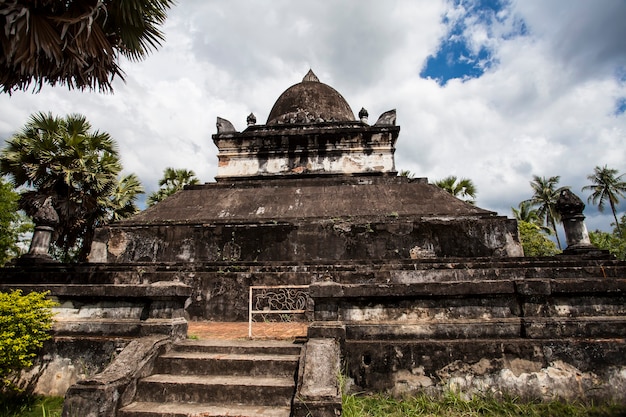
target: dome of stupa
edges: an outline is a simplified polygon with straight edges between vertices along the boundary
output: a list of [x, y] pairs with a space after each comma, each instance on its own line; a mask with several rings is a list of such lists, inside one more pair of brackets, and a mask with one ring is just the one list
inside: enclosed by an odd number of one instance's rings
[[331, 87], [321, 82], [310, 69], [301, 82], [290, 87], [282, 93], [274, 105], [268, 118], [267, 124], [296, 124], [311, 123], [355, 121], [354, 114], [343, 96]]

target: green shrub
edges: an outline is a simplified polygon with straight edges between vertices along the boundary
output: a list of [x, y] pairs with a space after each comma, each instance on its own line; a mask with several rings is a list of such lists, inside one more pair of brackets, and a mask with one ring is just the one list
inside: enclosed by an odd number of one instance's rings
[[48, 292], [41, 293], [35, 292], [23, 295], [19, 289], [8, 293], [0, 292], [0, 387], [4, 388], [11, 385], [8, 377], [15, 372], [27, 367], [31, 366], [38, 350], [42, 348], [44, 342], [51, 337], [48, 331], [52, 328], [53, 316], [51, 308], [56, 304], [47, 298]]

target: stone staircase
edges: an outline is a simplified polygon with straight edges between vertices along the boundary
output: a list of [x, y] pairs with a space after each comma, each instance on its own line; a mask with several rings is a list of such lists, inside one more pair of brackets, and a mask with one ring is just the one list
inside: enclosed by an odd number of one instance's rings
[[302, 346], [284, 341], [210, 340], [185, 340], [174, 345], [172, 349], [157, 358], [152, 375], [138, 381], [136, 394], [133, 402], [119, 410], [118, 417], [185, 417], [198, 416], [209, 417], [230, 416], [253, 417], [289, 417], [296, 386], [296, 376]]

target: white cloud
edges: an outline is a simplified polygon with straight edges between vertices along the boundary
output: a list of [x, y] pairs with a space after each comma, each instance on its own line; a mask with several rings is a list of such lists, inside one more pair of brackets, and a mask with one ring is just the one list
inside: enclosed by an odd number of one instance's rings
[[[216, 171], [216, 150], [212, 142], [217, 115], [228, 119], [239, 129], [245, 128], [245, 117], [252, 111], [263, 124], [275, 100], [286, 88], [300, 81], [309, 68], [345, 96], [355, 113], [365, 106], [372, 122], [384, 111], [396, 108], [401, 129], [395, 166], [435, 180], [450, 174], [472, 178], [479, 189], [478, 205], [510, 216], [510, 208], [529, 196], [531, 175], [561, 175], [562, 181], [583, 198], [580, 189], [595, 166], [606, 164], [626, 173], [626, 114], [615, 115], [616, 101], [626, 96], [626, 82], [615, 75], [626, 72], [626, 26], [622, 22], [626, 6], [622, 0], [606, 0], [602, 2], [518, 0], [489, 20], [465, 17], [465, 36], [472, 39], [473, 48], [488, 47], [496, 61], [479, 79], [449, 81], [444, 87], [419, 76], [428, 56], [436, 53], [448, 30], [441, 17], [464, 18], [460, 10], [448, 2], [427, 0], [302, 2], [287, 0], [257, 2], [248, 0], [218, 1], [185, 0], [173, 8], [165, 27], [167, 39], [163, 47], [142, 63], [123, 62], [127, 83], [115, 82], [115, 94], [109, 95], [45, 87], [40, 94], [22, 93], [0, 96], [0, 138], [5, 139], [24, 124], [31, 113], [41, 110], [61, 114], [83, 112], [96, 128], [109, 132], [118, 141], [126, 171], [137, 173], [149, 192], [155, 189], [165, 167], [193, 169], [202, 181], [212, 181]], [[594, 227], [608, 228], [610, 213], [600, 216], [588, 208]], [[522, 21], [528, 29], [526, 36], [507, 36], [519, 32]]]

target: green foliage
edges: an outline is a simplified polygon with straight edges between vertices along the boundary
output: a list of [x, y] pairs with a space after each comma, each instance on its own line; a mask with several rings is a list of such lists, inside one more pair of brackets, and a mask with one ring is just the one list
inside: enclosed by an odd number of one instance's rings
[[32, 361], [36, 356], [37, 352], [50, 337], [49, 331], [52, 327], [53, 315], [51, 309], [56, 303], [46, 298], [48, 293], [32, 292], [23, 296], [20, 290], [16, 290], [9, 293], [0, 292], [0, 386], [11, 386], [7, 378], [15, 372], [32, 365]]
[[542, 231], [541, 227], [536, 224], [522, 220], [518, 220], [518, 228], [522, 245], [524, 250], [524, 255], [529, 257], [534, 256], [552, 256], [560, 253], [555, 243], [547, 238], [546, 234]]
[[622, 260], [626, 260], [626, 238], [620, 234], [620, 230], [626, 230], [626, 215], [622, 215], [619, 224], [613, 223], [614, 228], [612, 233], [604, 232], [597, 230], [589, 233], [591, 243], [600, 249], [608, 250], [612, 254], [618, 259]]
[[343, 417], [394, 417], [417, 416], [446, 417], [501, 416], [566, 417], [584, 417], [593, 416], [616, 417], [623, 416], [626, 411], [626, 405], [607, 404], [599, 405], [591, 405], [575, 402], [552, 401], [548, 402], [524, 402], [516, 398], [506, 398], [498, 399], [476, 396], [466, 399], [460, 394], [449, 392], [438, 398], [423, 394], [412, 397], [398, 399], [383, 395], [363, 396], [343, 395]]
[[4, 265], [6, 262], [20, 254], [20, 249], [18, 245], [21, 236], [31, 230], [32, 226], [25, 216], [19, 210], [18, 204], [19, 198], [19, 194], [14, 191], [11, 185], [0, 178], [0, 266]]
[[177, 169], [167, 167], [164, 171], [163, 177], [159, 182], [160, 189], [149, 195], [147, 199], [147, 205], [151, 206], [163, 200], [169, 196], [182, 189], [187, 185], [193, 185], [199, 182], [198, 178], [195, 177], [195, 174], [193, 170]]
[[411, 179], [415, 178], [415, 174], [413, 173], [409, 170], [402, 170], [398, 172], [398, 176], [405, 177]]
[[15, 395], [0, 395], [0, 416], [7, 417], [60, 417], [62, 412], [64, 397], [49, 397], [35, 396], [23, 394]]

